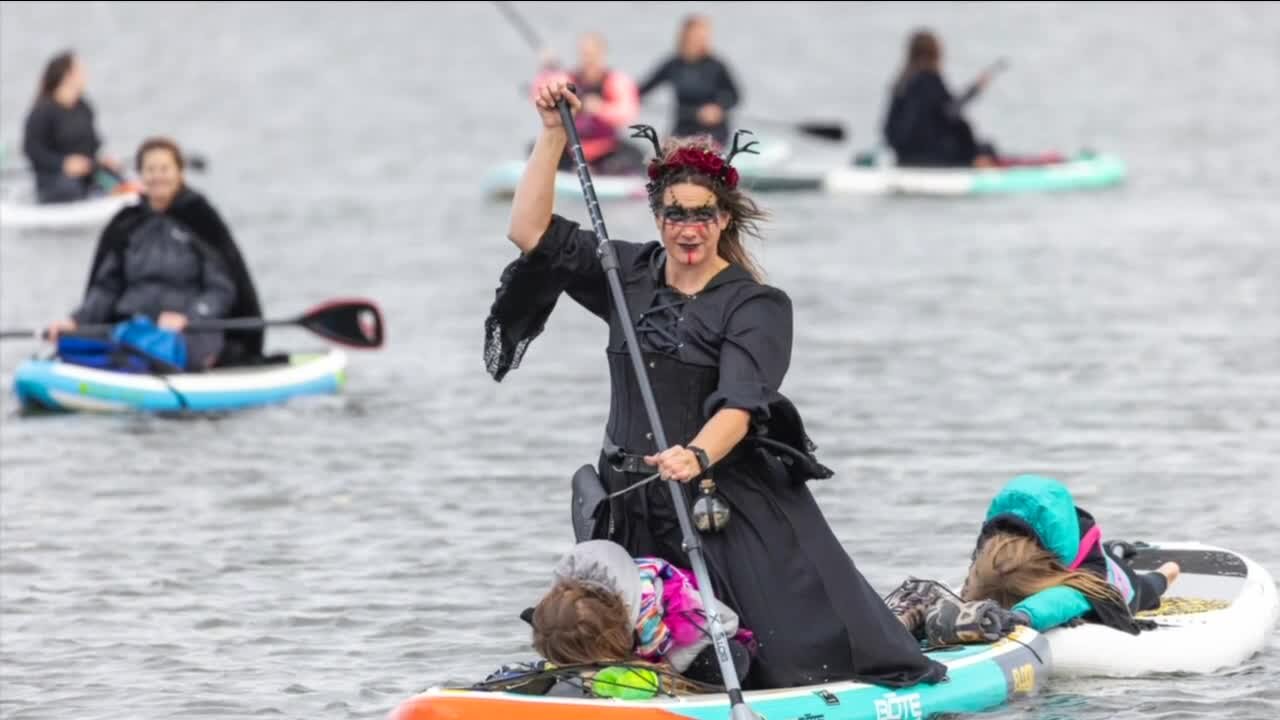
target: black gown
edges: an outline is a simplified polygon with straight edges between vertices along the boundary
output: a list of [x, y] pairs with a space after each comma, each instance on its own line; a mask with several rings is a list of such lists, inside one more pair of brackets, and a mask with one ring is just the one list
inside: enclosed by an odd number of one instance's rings
[[[858, 570], [829, 527], [806, 484], [809, 479], [830, 477], [832, 473], [817, 461], [795, 406], [777, 391], [789, 366], [792, 341], [792, 307], [785, 292], [759, 283], [736, 264], [722, 270], [698, 295], [686, 296], [665, 285], [665, 252], [660, 242], [615, 242], [625, 294], [669, 444], [687, 444], [721, 408], [739, 408], [752, 413], [749, 435], [711, 471], [732, 516], [722, 533], [700, 535], [715, 594], [737, 612], [759, 642], [744, 689], [791, 687], [848, 679], [895, 687], [942, 680], [946, 668], [928, 658]], [[538, 246], [506, 267], [486, 324], [486, 364], [496, 381], [517, 367], [529, 343], [539, 335], [562, 292], [610, 325], [607, 357], [613, 395], [598, 469], [608, 491], [617, 491], [653, 472], [638, 458], [657, 449], [597, 251], [597, 235], [555, 215]], [[611, 501], [612, 538], [634, 555], [657, 555], [681, 567], [690, 568], [667, 483], [650, 483]], [[697, 488], [682, 484], [687, 503]]]

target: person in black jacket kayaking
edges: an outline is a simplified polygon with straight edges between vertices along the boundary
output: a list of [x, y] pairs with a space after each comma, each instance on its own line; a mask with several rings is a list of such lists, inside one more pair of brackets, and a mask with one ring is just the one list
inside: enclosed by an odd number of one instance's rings
[[685, 19], [679, 38], [677, 54], [663, 61], [638, 88], [641, 98], [664, 83], [672, 83], [677, 101], [672, 137], [685, 137], [708, 133], [722, 147], [728, 142], [730, 122], [729, 113], [740, 101], [739, 92], [728, 67], [711, 53], [711, 28], [709, 19], [700, 15], [693, 15]]
[[994, 163], [996, 152], [990, 144], [977, 142], [970, 123], [963, 116], [964, 106], [981, 93], [990, 80], [990, 73], [983, 73], [961, 97], [953, 97], [941, 74], [942, 45], [932, 32], [921, 30], [912, 34], [908, 44], [907, 61], [892, 89], [890, 104], [883, 130], [886, 142], [894, 150], [897, 164], [903, 166], [988, 166]]
[[183, 175], [184, 161], [179, 147], [169, 139], [153, 138], [142, 143], [135, 161], [145, 187], [142, 200], [121, 210], [105, 227], [96, 249], [83, 302], [68, 318], [49, 325], [46, 336], [56, 343], [59, 334], [72, 332], [84, 324], [120, 322], [140, 315], [151, 318], [160, 329], [184, 334], [188, 370], [204, 370], [216, 365], [255, 363], [262, 358], [263, 331], [185, 332], [190, 321], [236, 317], [262, 317], [257, 294], [243, 257], [221, 217], [201, 194], [186, 186]]
[[93, 192], [95, 171], [103, 170], [118, 178], [120, 167], [115, 159], [100, 152], [102, 142], [95, 126], [94, 110], [84, 96], [86, 78], [82, 63], [74, 53], [66, 50], [50, 60], [42, 76], [36, 99], [26, 119], [23, 148], [35, 175], [37, 200], [41, 203], [67, 202], [85, 199]]

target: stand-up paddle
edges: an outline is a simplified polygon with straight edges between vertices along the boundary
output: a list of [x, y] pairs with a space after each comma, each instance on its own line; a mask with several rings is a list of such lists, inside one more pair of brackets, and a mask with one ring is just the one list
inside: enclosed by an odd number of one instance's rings
[[[283, 326], [299, 326], [333, 342], [357, 349], [376, 349], [383, 345], [385, 338], [382, 316], [378, 306], [371, 301], [360, 299], [336, 299], [314, 307], [302, 315], [287, 319], [237, 318], [190, 322], [186, 331], [211, 331], [252, 330]], [[0, 339], [45, 339], [45, 329], [32, 330], [0, 330]], [[82, 326], [68, 332], [69, 335], [84, 336], [107, 335], [117, 326], [112, 324]]]
[[[557, 104], [563, 126], [567, 134], [569, 149], [573, 156], [593, 227], [599, 242], [599, 255], [611, 290], [613, 311], [619, 313], [627, 347], [657, 446], [661, 452], [669, 447], [631, 318], [621, 282], [617, 254], [608, 236], [569, 105], [562, 95]], [[732, 720], [758, 720], [758, 716], [745, 704], [703, 555], [699, 537], [694, 530], [679, 482], [666, 480], [682, 533], [683, 545], [689, 557], [696, 579], [725, 686], [730, 700]], [[570, 83], [568, 90], [576, 93], [576, 88]]]

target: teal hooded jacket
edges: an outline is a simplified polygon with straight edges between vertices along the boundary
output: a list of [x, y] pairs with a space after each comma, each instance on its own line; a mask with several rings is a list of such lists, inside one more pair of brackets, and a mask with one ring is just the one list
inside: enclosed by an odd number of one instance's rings
[[[1080, 516], [1071, 494], [1063, 484], [1053, 479], [1034, 475], [1021, 475], [1012, 479], [998, 492], [989, 505], [983, 527], [983, 540], [989, 530], [999, 525], [1010, 525], [1032, 532], [1043, 548], [1056, 556], [1064, 566], [1070, 567], [1079, 555], [1082, 534]], [[1038, 632], [1051, 629], [1096, 610], [1106, 623], [1129, 631], [1130, 620], [1119, 616], [1129, 616], [1127, 606], [1122, 613], [1116, 608], [1101, 608], [1078, 590], [1065, 586], [1058, 586], [1038, 592], [1015, 605], [1011, 610], [1025, 614]]]

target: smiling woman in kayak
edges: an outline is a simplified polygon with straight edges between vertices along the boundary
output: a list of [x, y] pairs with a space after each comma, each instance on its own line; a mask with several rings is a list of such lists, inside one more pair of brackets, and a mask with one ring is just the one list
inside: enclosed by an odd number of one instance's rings
[[[606, 352], [613, 394], [598, 469], [608, 490], [618, 492], [657, 470], [680, 484], [687, 503], [694, 500], [689, 482], [707, 469], [732, 517], [722, 529], [701, 535], [715, 595], [735, 610], [758, 639], [758, 652], [743, 688], [787, 687], [846, 679], [896, 686], [940, 680], [945, 668], [927, 658], [863, 577], [828, 526], [806, 483], [832, 474], [816, 460], [796, 407], [778, 391], [792, 359], [792, 305], [784, 291], [765, 285], [744, 244], [764, 215], [737, 187], [738, 174], [705, 137], [669, 144], [649, 167], [649, 203], [660, 242], [615, 242], [628, 307], [671, 447], [657, 448], [632, 368], [597, 249], [597, 235], [552, 212], [556, 165], [567, 141], [555, 103], [563, 95], [576, 111], [582, 104], [558, 82], [540, 88], [535, 102], [543, 127], [515, 195], [508, 236], [522, 254], [506, 268], [486, 325], [486, 358], [489, 371], [498, 381], [517, 366], [529, 343], [539, 335], [562, 292], [610, 325]], [[681, 567], [690, 567], [667, 484], [649, 482], [611, 500], [609, 538], [635, 556], [655, 556]]]
[[[144, 187], [142, 202], [122, 209], [104, 229], [94, 256], [84, 299], [69, 319], [52, 322], [47, 331], [51, 341], [82, 324], [116, 322], [140, 315], [152, 318], [160, 329], [183, 333], [191, 320], [237, 317], [262, 317], [256, 292], [238, 247], [220, 216], [201, 194], [185, 185], [183, 155], [175, 142], [157, 137], [142, 143], [135, 161]], [[224, 334], [220, 332], [185, 333], [189, 371], [251, 360], [262, 355], [262, 330]]]

